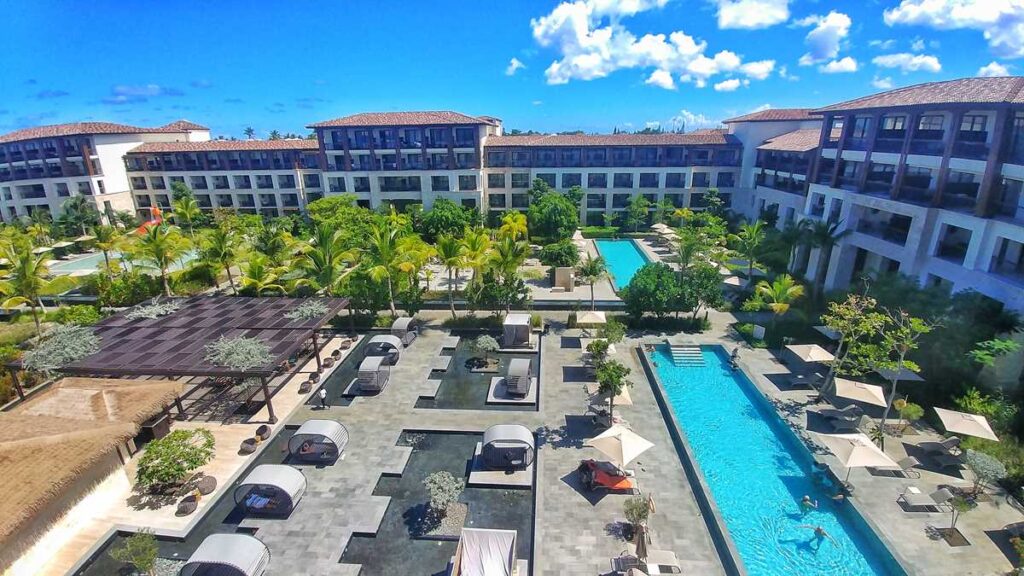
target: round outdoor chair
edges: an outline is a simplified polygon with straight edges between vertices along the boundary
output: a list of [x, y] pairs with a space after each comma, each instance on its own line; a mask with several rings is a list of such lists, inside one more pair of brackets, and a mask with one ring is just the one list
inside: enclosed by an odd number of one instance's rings
[[271, 428], [267, 425], [264, 424], [259, 426], [256, 431], [255, 435], [261, 439], [259, 440], [267, 440], [270, 436], [271, 432]]
[[203, 495], [208, 495], [212, 493], [216, 490], [218, 483], [215, 477], [205, 475], [196, 482], [196, 489]]
[[239, 454], [251, 454], [255, 452], [257, 446], [257, 442], [255, 438], [247, 438], [241, 442], [239, 450]]
[[197, 510], [198, 503], [194, 496], [190, 495], [182, 499], [179, 503], [176, 510], [176, 516], [186, 516], [191, 514]]
[[305, 394], [309, 392], [312, 388], [313, 382], [306, 380], [301, 383], [298, 390], [298, 394]]

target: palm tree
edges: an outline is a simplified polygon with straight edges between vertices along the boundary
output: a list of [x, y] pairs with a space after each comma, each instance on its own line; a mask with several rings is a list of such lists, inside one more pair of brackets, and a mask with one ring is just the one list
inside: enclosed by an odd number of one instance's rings
[[250, 140], [254, 138], [256, 132], [255, 131], [251, 126], [248, 126], [244, 129], [243, 134], [247, 137], [245, 138], [250, 139]]
[[819, 248], [819, 255], [815, 272], [813, 289], [815, 300], [819, 299], [823, 291], [825, 279], [827, 273], [832, 252], [840, 240], [852, 232], [848, 229], [842, 229], [842, 219], [835, 222], [823, 221], [817, 221], [812, 224], [808, 233], [810, 246]]
[[505, 212], [501, 220], [502, 223], [498, 231], [498, 238], [511, 237], [516, 240], [525, 239], [528, 233], [527, 222], [526, 216], [518, 211]]
[[170, 297], [172, 294], [168, 277], [168, 269], [187, 251], [187, 242], [181, 235], [177, 227], [162, 225], [147, 227], [142, 235], [138, 238], [137, 246], [143, 261], [153, 267], [159, 269], [165, 296]]
[[766, 280], [760, 281], [756, 287], [756, 292], [765, 302], [773, 312], [772, 327], [773, 332], [778, 318], [788, 312], [793, 302], [800, 298], [804, 295], [804, 287], [796, 283], [792, 276], [783, 273], [770, 283]]
[[330, 294], [334, 293], [345, 274], [346, 263], [355, 260], [355, 255], [344, 250], [342, 232], [323, 222], [313, 230], [311, 241], [311, 247], [305, 251], [297, 262], [297, 269], [302, 276], [295, 286], [308, 285], [314, 286], [317, 290]]
[[252, 235], [251, 242], [253, 250], [267, 256], [271, 265], [276, 266], [283, 265], [288, 254], [291, 239], [289, 234], [282, 226], [275, 222], [271, 222], [258, 228], [256, 232]]
[[590, 285], [592, 310], [596, 310], [595, 291], [595, 283], [608, 276], [607, 266], [603, 257], [599, 256], [595, 258], [588, 253], [586, 259], [579, 264], [577, 271], [582, 279]]
[[281, 268], [273, 267], [268, 257], [258, 253], [252, 256], [249, 260], [243, 276], [240, 280], [243, 287], [253, 289], [256, 295], [261, 296], [266, 290], [273, 290], [284, 293], [285, 289], [282, 284], [277, 283], [280, 277]]
[[462, 242], [464, 248], [466, 264], [471, 270], [471, 282], [476, 281], [479, 271], [486, 265], [487, 255], [490, 250], [492, 242], [485, 230], [481, 228], [472, 230], [468, 230], [464, 235]]
[[446, 235], [439, 236], [436, 246], [437, 257], [441, 265], [445, 267], [448, 275], [448, 292], [452, 317], [456, 319], [456, 312], [454, 304], [454, 285], [457, 272], [465, 263], [465, 246], [457, 239], [450, 235]]
[[223, 269], [226, 273], [233, 293], [238, 294], [231, 270], [238, 257], [239, 243], [235, 232], [229, 228], [219, 227], [210, 232], [203, 244], [202, 259], [213, 264], [217, 268]]
[[24, 304], [29, 305], [38, 336], [41, 335], [41, 324], [37, 308], [44, 308], [41, 299], [42, 292], [51, 283], [46, 279], [50, 273], [45, 262], [51, 257], [46, 254], [37, 255], [32, 252], [31, 245], [24, 243], [17, 246], [8, 246], [5, 255], [11, 266], [8, 279], [0, 282], [0, 293], [8, 297], [1, 305], [5, 308], [10, 308]]
[[[35, 222], [26, 227], [26, 234], [32, 239], [33, 245], [38, 246], [42, 246], [50, 244], [52, 240], [50, 236], [51, 232], [52, 232], [50, 224], [41, 222]], [[43, 211], [36, 210], [33, 214], [38, 213]]]
[[377, 282], [385, 281], [389, 302], [389, 307], [392, 317], [397, 317], [394, 294], [393, 279], [398, 263], [400, 255], [399, 249], [400, 229], [394, 225], [387, 225], [383, 226], [373, 225], [370, 230], [370, 235], [368, 239], [368, 247], [364, 254], [369, 265], [368, 272], [371, 278]]
[[800, 245], [807, 241], [809, 234], [811, 221], [807, 219], [802, 219], [795, 222], [789, 222], [780, 234], [780, 238], [783, 243], [789, 247], [789, 259], [786, 268], [794, 272], [793, 267], [795, 266], [796, 252]]
[[184, 196], [173, 202], [173, 212], [171, 215], [175, 222], [179, 226], [183, 224], [187, 227], [190, 237], [194, 242], [194, 224], [201, 216], [202, 212], [196, 200], [193, 196]]
[[64, 201], [61, 207], [62, 213], [60, 219], [62, 223], [66, 228], [73, 229], [77, 229], [82, 235], [86, 235], [90, 226], [94, 226], [100, 222], [100, 215], [94, 204], [84, 196], [74, 196]]
[[511, 237], [506, 237], [494, 245], [494, 249], [491, 254], [489, 263], [490, 267], [497, 275], [501, 280], [506, 280], [515, 274], [519, 267], [530, 254], [530, 247], [525, 241], [518, 241]]
[[269, 140], [279, 140], [282, 138], [281, 134], [278, 130], [274, 129], [269, 134]]
[[95, 228], [93, 232], [95, 239], [96, 246], [103, 254], [106, 268], [110, 270], [110, 254], [117, 246], [121, 240], [121, 235], [115, 227], [107, 225], [102, 225]]
[[765, 238], [766, 233], [764, 224], [761, 220], [757, 220], [751, 224], [745, 223], [740, 226], [739, 233], [731, 237], [737, 246], [737, 251], [748, 260], [748, 279], [752, 278], [754, 263], [759, 248]]

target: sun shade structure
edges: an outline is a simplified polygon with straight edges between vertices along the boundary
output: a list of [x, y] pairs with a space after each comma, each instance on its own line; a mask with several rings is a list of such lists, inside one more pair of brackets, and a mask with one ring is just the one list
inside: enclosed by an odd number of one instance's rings
[[530, 342], [531, 320], [529, 314], [507, 314], [503, 322], [503, 345], [506, 347], [513, 347], [523, 345], [528, 345]]
[[510, 395], [525, 397], [530, 391], [533, 379], [532, 372], [532, 360], [523, 358], [514, 358], [509, 362], [506, 380], [506, 386], [507, 390]]
[[729, 276], [722, 280], [722, 283], [728, 286], [738, 287], [742, 288], [748, 284], [747, 280], [738, 276]]
[[939, 408], [933, 408], [942, 422], [944, 428], [949, 432], [955, 434], [962, 434], [986, 439], [994, 441], [1000, 441], [984, 416], [950, 410]]
[[179, 576], [261, 576], [265, 574], [271, 557], [269, 549], [263, 542], [252, 536], [241, 534], [213, 534], [206, 537], [179, 572]]
[[372, 337], [367, 344], [364, 354], [364, 358], [375, 356], [380, 356], [385, 358], [385, 362], [389, 365], [395, 365], [399, 361], [403, 344], [399, 337], [392, 335], [378, 335]]
[[418, 335], [418, 321], [411, 317], [399, 317], [393, 323], [391, 329], [391, 335], [398, 337], [404, 346], [409, 346], [415, 340]]
[[32, 253], [37, 255], [52, 251], [52, 247], [47, 247], [43, 246], [45, 247], [38, 247], [32, 250]]
[[254, 468], [236, 487], [233, 494], [236, 506], [248, 514], [287, 516], [299, 502], [307, 487], [306, 478], [301, 471], [291, 466], [276, 464], [262, 464]]
[[451, 572], [451, 576], [511, 576], [515, 568], [517, 532], [513, 530], [506, 530], [463, 528], [454, 558]]
[[867, 436], [859, 434], [817, 434], [820, 439], [838, 459], [842, 465], [848, 469], [846, 480], [848, 480], [852, 469], [862, 467], [892, 468], [899, 467], [897, 463], [880, 449], [867, 437]]
[[533, 434], [525, 427], [521, 425], [509, 425], [504, 424], [491, 426], [484, 431], [481, 456], [485, 465], [488, 469], [501, 470], [523, 470], [533, 463], [535, 455], [535, 442]]
[[616, 424], [601, 434], [585, 442], [585, 446], [596, 448], [608, 457], [615, 464], [621, 467], [625, 466], [641, 454], [651, 448], [654, 444], [620, 424]]
[[579, 313], [577, 321], [577, 324], [581, 326], [588, 326], [603, 325], [607, 323], [606, 315], [605, 312], [599, 311], [588, 311]]
[[921, 376], [903, 366], [898, 372], [894, 370], [884, 369], [877, 370], [876, 372], [884, 378], [891, 381], [892, 380], [914, 382], [924, 382], [924, 380]]
[[357, 376], [358, 384], [361, 391], [377, 393], [381, 391], [385, 388], [389, 381], [390, 375], [390, 367], [385, 363], [386, 357], [382, 356], [367, 356], [361, 363], [358, 369]]
[[885, 396], [884, 391], [881, 386], [859, 382], [837, 377], [835, 380], [835, 395], [847, 399], [883, 407], [888, 405]]
[[95, 239], [95, 236], [89, 235], [83, 235], [78, 237], [77, 237], [72, 241], [77, 242], [85, 242], [90, 241]]
[[311, 419], [302, 424], [288, 442], [289, 453], [294, 457], [300, 460], [312, 462], [318, 462], [337, 459], [344, 451], [349, 441], [349, 434], [347, 429], [338, 422], [331, 420]]
[[817, 344], [808, 344], [804, 345], [788, 345], [784, 348], [801, 361], [806, 363], [823, 362], [829, 362], [834, 360], [834, 355], [829, 352]]

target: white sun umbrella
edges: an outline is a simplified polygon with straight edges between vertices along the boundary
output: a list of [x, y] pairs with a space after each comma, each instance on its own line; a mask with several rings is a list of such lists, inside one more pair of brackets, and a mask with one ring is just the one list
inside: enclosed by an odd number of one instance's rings
[[866, 435], [858, 433], [856, 434], [821, 434], [817, 435], [848, 471], [844, 483], [846, 483], [853, 468], [865, 467], [894, 468], [899, 466], [893, 460], [873, 443]]
[[574, 241], [584, 241], [585, 239], [581, 231], [582, 230], [577, 229], [574, 233], [572, 237], [573, 242]]
[[728, 286], [743, 287], [749, 284], [747, 280], [738, 276], [730, 276], [723, 279], [722, 283]]
[[587, 311], [578, 313], [577, 324], [580, 325], [603, 325], [607, 323], [605, 311]]
[[32, 252], [34, 254], [42, 254], [47, 252], [52, 251], [52, 247], [43, 246], [33, 249]]
[[651, 226], [652, 231], [653, 230], [658, 231], [664, 230], [669, 228], [666, 224], [662, 223], [657, 223]]
[[963, 434], [995, 441], [1000, 441], [984, 416], [950, 410], [939, 408], [934, 408], [942, 423], [947, 432], [958, 434]]
[[825, 336], [831, 340], [835, 341], [839, 341], [841, 338], [841, 334], [837, 331], [832, 329], [827, 326], [823, 325], [819, 325], [812, 327], [817, 331]]
[[847, 399], [874, 405], [884, 407], [888, 404], [885, 397], [884, 391], [881, 386], [836, 377], [835, 380], [835, 395]]
[[923, 382], [924, 380], [921, 376], [903, 366], [898, 373], [894, 370], [886, 369], [880, 369], [876, 371], [881, 376], [890, 381], [894, 379], [898, 381], [902, 381]]
[[75, 244], [73, 242], [65, 241], [60, 241], [52, 245], [52, 248], [63, 248], [67, 247], [72, 246]]
[[652, 443], [620, 424], [616, 424], [601, 434], [585, 442], [585, 446], [596, 448], [605, 455], [615, 464], [621, 468], [625, 466], [645, 451], [653, 447]]
[[83, 235], [74, 239], [74, 242], [82, 242], [89, 241], [95, 239], [95, 237], [91, 235]]
[[829, 352], [817, 344], [807, 344], [803, 345], [787, 345], [786, 349], [792, 353], [803, 362], [828, 362], [834, 360], [834, 355]]

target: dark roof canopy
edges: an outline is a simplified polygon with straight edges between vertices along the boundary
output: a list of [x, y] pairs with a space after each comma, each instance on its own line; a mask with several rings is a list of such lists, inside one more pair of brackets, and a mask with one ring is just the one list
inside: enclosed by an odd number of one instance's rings
[[[95, 333], [101, 338], [100, 351], [60, 369], [63, 373], [123, 376], [131, 375], [218, 376], [245, 377], [270, 375], [275, 368], [301, 347], [304, 341], [347, 306], [349, 300], [333, 298], [220, 297], [199, 296], [182, 300], [180, 309], [171, 314], [153, 319], [129, 319], [123, 311], [95, 325]], [[231, 338], [240, 336], [258, 338], [268, 345], [273, 361], [266, 365], [242, 371], [214, 364], [206, 359], [208, 345], [223, 336]], [[308, 301], [321, 301], [327, 308], [327, 313], [308, 319], [289, 319], [285, 315]]]

